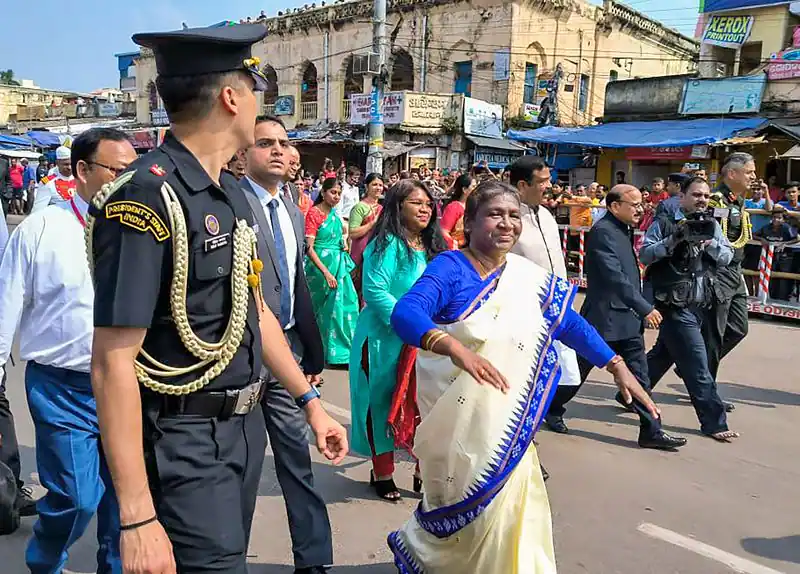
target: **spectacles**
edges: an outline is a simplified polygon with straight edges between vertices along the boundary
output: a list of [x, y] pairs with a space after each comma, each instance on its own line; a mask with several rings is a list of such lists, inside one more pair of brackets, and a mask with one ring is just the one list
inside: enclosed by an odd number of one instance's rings
[[618, 200], [619, 203], [622, 203], [630, 205], [634, 210], [644, 209], [644, 204], [641, 202], [636, 202], [636, 203], [624, 200]]
[[405, 202], [418, 208], [418, 209], [422, 207], [426, 207], [429, 209], [433, 210], [434, 206], [435, 205], [431, 202], [426, 202], [418, 200], [406, 200]]
[[115, 168], [95, 161], [90, 161], [92, 162], [87, 162], [91, 165], [95, 165], [103, 168], [108, 170], [113, 173], [116, 178], [125, 171], [126, 167], [119, 168]]

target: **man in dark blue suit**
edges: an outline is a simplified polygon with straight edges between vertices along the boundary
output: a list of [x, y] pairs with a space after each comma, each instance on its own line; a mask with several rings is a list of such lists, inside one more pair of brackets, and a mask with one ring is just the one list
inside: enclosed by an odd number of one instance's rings
[[[637, 258], [633, 248], [633, 228], [638, 225], [643, 213], [642, 197], [640, 191], [632, 185], [620, 184], [611, 189], [606, 198], [607, 214], [594, 225], [587, 238], [585, 269], [588, 287], [581, 314], [622, 358], [645, 389], [649, 391], [650, 387], [643, 333], [645, 323], [654, 329], [661, 323], [661, 315], [642, 295], [640, 271]], [[684, 446], [686, 439], [669, 435], [662, 431], [660, 419], [655, 418], [637, 401], [626, 405], [618, 392], [617, 401], [640, 416], [640, 432], [638, 441], [639, 447], [672, 450]], [[548, 426], [557, 432], [568, 432], [563, 420], [564, 406], [578, 391], [580, 387], [563, 387], [558, 389], [551, 405], [547, 419]], [[579, 357], [581, 382], [585, 381], [592, 368], [591, 364]]]
[[[320, 375], [324, 366], [323, 346], [315, 318], [303, 268], [304, 246], [304, 218], [283, 187], [288, 168], [289, 148], [288, 136], [282, 122], [277, 117], [263, 116], [258, 118], [255, 130], [255, 144], [247, 152], [247, 174], [240, 182], [253, 211], [258, 239], [258, 252], [265, 265], [261, 276], [264, 301], [281, 323], [292, 351], [312, 386], [320, 384]], [[333, 562], [331, 528], [325, 502], [314, 486], [305, 415], [288, 393], [266, 369], [261, 376], [268, 381], [262, 401], [267, 430], [274, 457], [277, 477], [284, 495], [292, 541], [296, 573], [313, 574], [325, 572], [325, 567]]]

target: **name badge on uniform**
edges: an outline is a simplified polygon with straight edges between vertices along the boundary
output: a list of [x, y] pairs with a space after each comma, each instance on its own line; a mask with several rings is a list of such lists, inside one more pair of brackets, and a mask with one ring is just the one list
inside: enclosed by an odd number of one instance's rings
[[204, 240], [204, 252], [207, 253], [218, 249], [227, 246], [230, 242], [230, 233], [226, 233], [221, 235]]

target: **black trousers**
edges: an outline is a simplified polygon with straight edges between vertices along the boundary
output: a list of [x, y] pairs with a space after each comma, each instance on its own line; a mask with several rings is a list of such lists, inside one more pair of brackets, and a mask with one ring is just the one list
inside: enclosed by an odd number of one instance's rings
[[227, 574], [247, 574], [246, 557], [266, 445], [266, 436], [262, 412], [258, 407], [245, 416], [234, 416], [226, 420], [194, 416], [159, 416], [161, 398], [147, 391], [143, 396], [145, 462], [157, 514], [172, 544], [179, 573], [196, 574], [211, 572], [223, 572]]
[[[650, 392], [650, 383], [647, 359], [644, 346], [644, 339], [641, 335], [633, 338], [607, 342], [613, 351], [622, 357], [631, 371], [645, 390]], [[578, 357], [581, 384], [577, 386], [559, 386], [548, 410], [548, 415], [557, 416], [563, 416], [566, 411], [565, 405], [576, 395], [594, 367], [591, 363], [582, 357]], [[661, 419], [654, 418], [639, 401], [634, 400], [633, 408], [640, 419], [640, 438], [648, 438], [658, 435], [661, 431]]]
[[724, 404], [718, 393], [716, 382], [709, 369], [709, 356], [703, 336], [704, 320], [707, 316], [707, 310], [695, 308], [669, 309], [659, 309], [664, 317], [656, 343], [647, 355], [651, 386], [653, 390], [674, 363], [678, 367], [701, 425], [702, 432], [709, 434], [728, 430]]
[[729, 353], [748, 335], [747, 293], [743, 285], [729, 300], [722, 302], [717, 301], [708, 309], [703, 325], [702, 333], [706, 343], [708, 368], [712, 378], [716, 381], [720, 362]]
[[10, 468], [17, 482], [18, 489], [22, 487], [20, 457], [14, 419], [6, 393], [6, 385], [7, 375], [4, 370], [3, 378], [0, 384], [0, 436], [2, 439], [0, 442], [0, 460]]
[[[284, 498], [292, 543], [295, 568], [329, 565], [333, 563], [333, 553], [331, 528], [325, 501], [315, 487], [308, 438], [308, 426], [305, 415], [288, 392], [275, 379], [271, 379], [267, 386], [261, 402], [269, 441], [272, 449], [277, 476]], [[294, 356], [298, 363], [302, 360], [303, 348], [296, 331], [290, 330], [286, 335]]]

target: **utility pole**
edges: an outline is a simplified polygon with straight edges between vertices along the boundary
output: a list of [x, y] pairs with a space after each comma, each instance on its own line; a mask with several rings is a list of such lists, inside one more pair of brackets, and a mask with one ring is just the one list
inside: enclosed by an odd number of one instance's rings
[[366, 169], [368, 173], [373, 172], [383, 174], [384, 125], [383, 120], [383, 97], [387, 73], [386, 26], [387, 0], [374, 0], [373, 25], [373, 42], [372, 51], [378, 55], [379, 65], [379, 72], [373, 79], [369, 127], [369, 145]]

